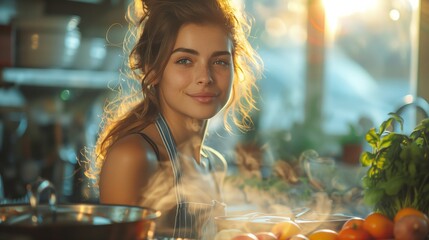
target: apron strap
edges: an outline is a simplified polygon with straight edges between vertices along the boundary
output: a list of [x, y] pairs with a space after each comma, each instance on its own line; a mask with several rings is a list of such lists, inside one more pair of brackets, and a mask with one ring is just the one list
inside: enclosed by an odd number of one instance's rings
[[[166, 121], [160, 113], [155, 122], [157, 128], [163, 142], [165, 146], [169, 157], [173, 172], [174, 176], [174, 183], [176, 195], [177, 204], [174, 230], [174, 234], [176, 234], [176, 230], [180, 225], [181, 216], [186, 213], [186, 209], [183, 209], [182, 202], [184, 202], [184, 199], [181, 181], [182, 170], [178, 156], [176, 145], [174, 141], [173, 137]], [[179, 232], [180, 234], [180, 227]]]
[[[174, 236], [184, 237], [185, 236], [192, 236], [196, 233], [186, 232], [193, 229], [195, 219], [194, 219], [186, 213], [191, 210], [199, 216], [200, 206], [206, 206], [209, 208], [201, 208], [201, 214], [204, 214], [210, 208], [210, 214], [213, 214], [213, 209], [220, 207], [225, 209], [225, 205], [215, 200], [213, 200], [211, 204], [198, 203], [188, 202], [184, 195], [184, 191], [182, 188], [182, 168], [181, 163], [178, 157], [177, 147], [167, 123], [164, 117], [160, 113], [158, 117], [155, 121], [156, 126], [167, 151], [173, 171], [174, 177], [174, 181], [177, 204], [174, 231]], [[213, 167], [210, 159], [209, 160], [209, 168]], [[214, 181], [218, 184], [216, 178], [212, 175]], [[217, 186], [217, 190], [220, 191], [219, 186]], [[210, 157], [210, 153], [206, 157]]]

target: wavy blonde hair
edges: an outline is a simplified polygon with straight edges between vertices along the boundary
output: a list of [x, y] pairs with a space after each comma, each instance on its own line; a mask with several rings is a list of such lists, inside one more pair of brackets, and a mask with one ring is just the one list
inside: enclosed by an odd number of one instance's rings
[[119, 89], [117, 97], [106, 106], [101, 129], [92, 158], [96, 162], [84, 173], [91, 178], [97, 178], [107, 153], [115, 141], [131, 133], [139, 132], [155, 120], [159, 112], [159, 104], [156, 85], [154, 84], [157, 78], [162, 75], [170, 55], [180, 28], [183, 24], [190, 23], [203, 24], [208, 23], [222, 26], [230, 36], [233, 42], [234, 80], [230, 100], [224, 108], [224, 125], [227, 130], [232, 131], [228, 119], [231, 118], [234, 125], [244, 131], [249, 129], [252, 123], [250, 113], [256, 108], [252, 90], [257, 89], [255, 82], [261, 76], [263, 64], [259, 56], [247, 39], [250, 35], [251, 25], [249, 20], [241, 9], [234, 7], [229, 0], [136, 0], [128, 6], [127, 21], [131, 24], [124, 42], [124, 50], [130, 54], [127, 63], [128, 68], [125, 72], [125, 77], [135, 82]]

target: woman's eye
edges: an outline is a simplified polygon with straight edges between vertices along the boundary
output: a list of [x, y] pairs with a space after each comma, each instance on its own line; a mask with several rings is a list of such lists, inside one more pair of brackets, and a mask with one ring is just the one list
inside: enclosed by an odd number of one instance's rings
[[176, 61], [176, 63], [181, 64], [189, 64], [192, 62], [188, 59], [178, 59], [180, 60]]
[[230, 64], [230, 62], [225, 60], [218, 59], [214, 61], [215, 66], [216, 65], [220, 65], [229, 66]]

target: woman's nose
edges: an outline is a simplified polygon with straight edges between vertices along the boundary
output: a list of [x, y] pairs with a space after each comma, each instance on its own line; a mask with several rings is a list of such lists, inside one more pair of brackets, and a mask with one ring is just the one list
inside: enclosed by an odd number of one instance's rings
[[197, 80], [197, 84], [210, 84], [214, 81], [213, 80], [210, 68], [206, 65], [203, 66], [202, 66], [198, 69]]

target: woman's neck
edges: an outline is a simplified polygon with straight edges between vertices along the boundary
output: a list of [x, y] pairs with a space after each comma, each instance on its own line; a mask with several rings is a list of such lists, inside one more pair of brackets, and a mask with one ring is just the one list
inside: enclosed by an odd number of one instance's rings
[[202, 145], [206, 131], [207, 125], [208, 120], [199, 120], [188, 118], [175, 118], [164, 116], [165, 120], [166, 120], [169, 127], [177, 148], [179, 152], [190, 154], [199, 164], [200, 158], [200, 154]]

